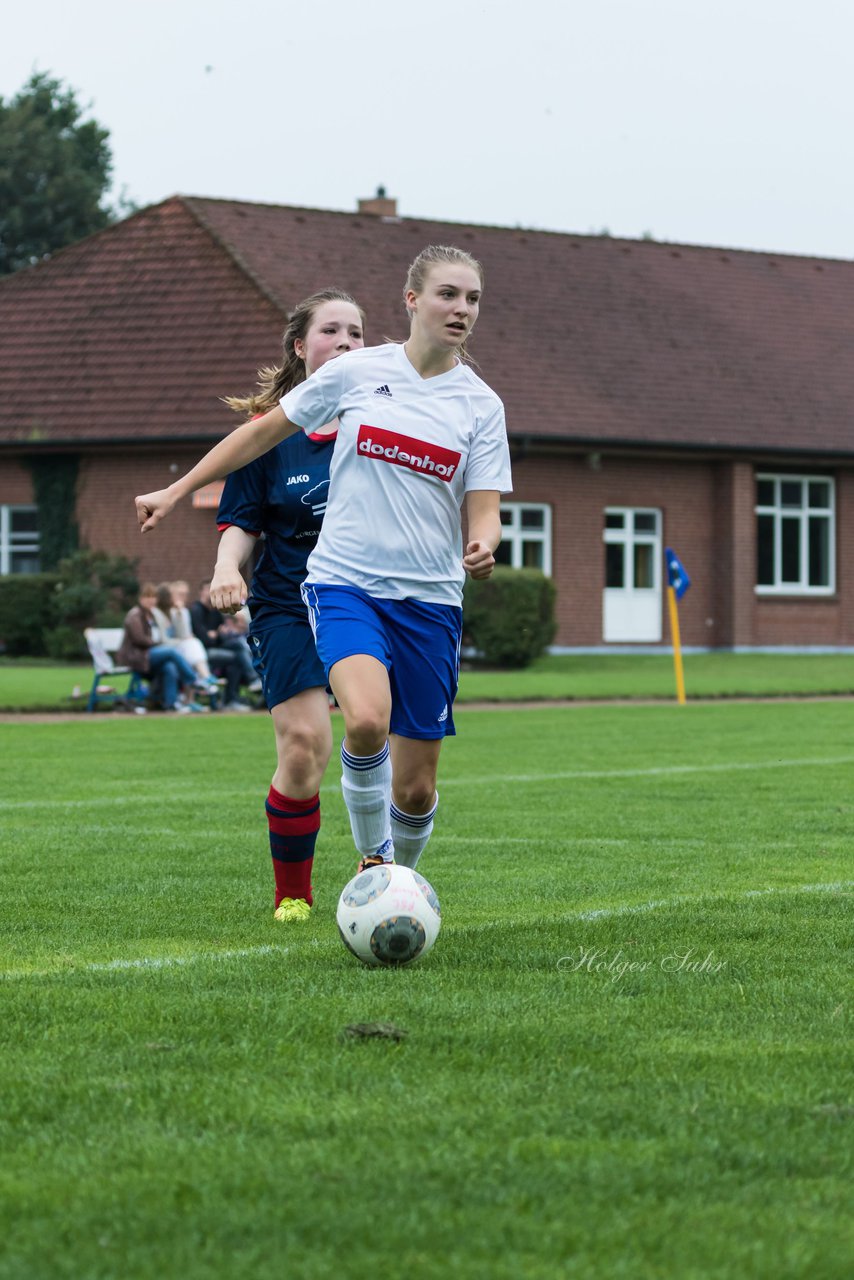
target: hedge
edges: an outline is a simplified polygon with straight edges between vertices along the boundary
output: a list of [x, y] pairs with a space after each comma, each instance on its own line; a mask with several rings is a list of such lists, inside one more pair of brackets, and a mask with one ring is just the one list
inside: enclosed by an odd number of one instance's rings
[[138, 588], [135, 564], [124, 557], [83, 549], [61, 560], [56, 573], [0, 575], [0, 650], [10, 656], [50, 657], [63, 661], [87, 658], [88, 652], [83, 633], [86, 626], [120, 626], [127, 611], [135, 601]]
[[[86, 656], [82, 630], [86, 624], [117, 625], [132, 601], [136, 583], [133, 565], [122, 558], [80, 551], [62, 564], [63, 574], [33, 574], [0, 576], [0, 648], [9, 656], [51, 656], [61, 659]], [[467, 580], [464, 597], [464, 642], [476, 651], [476, 660], [490, 666], [522, 668], [544, 652], [555, 635], [555, 589], [552, 580], [536, 570], [498, 566], [488, 580]]]
[[512, 569], [498, 565], [489, 579], [481, 580], [467, 579], [464, 593], [463, 620], [464, 642], [475, 650], [477, 661], [490, 666], [517, 668], [525, 667], [542, 654], [556, 633], [555, 607], [556, 593], [552, 580], [539, 571], [531, 569]]
[[120, 626], [127, 611], [136, 601], [139, 583], [134, 562], [125, 557], [82, 548], [63, 559], [58, 566], [58, 584], [55, 596], [55, 625], [46, 639], [48, 655], [61, 660], [70, 660], [88, 655], [83, 633], [86, 626]]
[[47, 654], [48, 637], [56, 623], [56, 595], [59, 583], [58, 574], [19, 574], [0, 576], [0, 647], [9, 656], [43, 656]]

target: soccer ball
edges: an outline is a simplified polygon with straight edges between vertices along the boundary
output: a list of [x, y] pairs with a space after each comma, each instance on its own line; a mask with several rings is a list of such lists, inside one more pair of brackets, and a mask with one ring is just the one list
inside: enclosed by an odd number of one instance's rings
[[388, 863], [371, 867], [359, 873], [344, 887], [339, 900], [336, 917], [340, 933], [346, 947], [359, 959], [368, 965], [400, 966], [427, 954], [439, 933], [441, 918], [439, 901], [431, 885], [418, 873], [400, 864]]

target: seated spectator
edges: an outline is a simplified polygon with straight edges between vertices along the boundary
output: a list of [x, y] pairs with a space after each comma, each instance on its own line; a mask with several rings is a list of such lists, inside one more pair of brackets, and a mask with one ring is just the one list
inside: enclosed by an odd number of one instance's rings
[[144, 582], [139, 591], [139, 603], [130, 610], [124, 619], [124, 635], [117, 656], [117, 664], [126, 666], [150, 679], [155, 678], [162, 687], [161, 701], [165, 710], [183, 714], [191, 713], [192, 706], [179, 700], [180, 689], [206, 688], [182, 654], [161, 640], [159, 633], [155, 636], [155, 614], [157, 590], [153, 584]]
[[164, 625], [171, 645], [183, 655], [201, 678], [215, 691], [220, 683], [212, 676], [206, 648], [192, 632], [192, 622], [187, 604], [189, 588], [186, 582], [162, 583], [157, 590], [157, 607], [154, 612], [156, 620]]
[[152, 618], [152, 633], [156, 642], [165, 644], [173, 639], [173, 634], [170, 614], [172, 605], [171, 592], [168, 584], [162, 583], [156, 589], [155, 604], [151, 610]]
[[222, 670], [226, 680], [226, 710], [248, 710], [247, 705], [239, 700], [240, 685], [247, 685], [249, 693], [259, 692], [262, 686], [253, 665], [245, 629], [233, 626], [233, 619], [228, 619], [210, 604], [210, 579], [200, 583], [199, 599], [192, 604], [189, 610], [194, 634], [206, 648], [209, 663], [213, 671]]
[[[218, 706], [219, 683], [212, 674], [208, 664], [206, 651], [200, 641], [190, 633], [187, 638], [180, 638], [176, 627], [172, 588], [169, 583], [161, 583], [157, 588], [156, 604], [152, 611], [154, 637], [179, 652], [193, 668], [197, 677], [198, 687], [213, 697], [212, 706]], [[187, 699], [193, 712], [207, 712], [211, 708], [196, 701]]]

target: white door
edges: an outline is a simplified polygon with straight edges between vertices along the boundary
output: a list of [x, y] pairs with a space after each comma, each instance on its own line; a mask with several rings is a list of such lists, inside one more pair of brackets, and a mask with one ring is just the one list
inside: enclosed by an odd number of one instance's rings
[[661, 514], [658, 509], [606, 508], [604, 533], [605, 555], [605, 582], [603, 605], [603, 637], [605, 642], [659, 642], [662, 637], [662, 575]]

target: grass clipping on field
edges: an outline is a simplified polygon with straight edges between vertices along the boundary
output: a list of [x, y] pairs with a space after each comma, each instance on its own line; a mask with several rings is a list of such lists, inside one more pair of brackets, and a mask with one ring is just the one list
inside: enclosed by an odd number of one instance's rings
[[372, 1022], [366, 1023], [349, 1024], [343, 1029], [342, 1036], [346, 1040], [386, 1039], [398, 1042], [404, 1039], [408, 1033], [405, 1029], [401, 1028], [390, 1022]]

